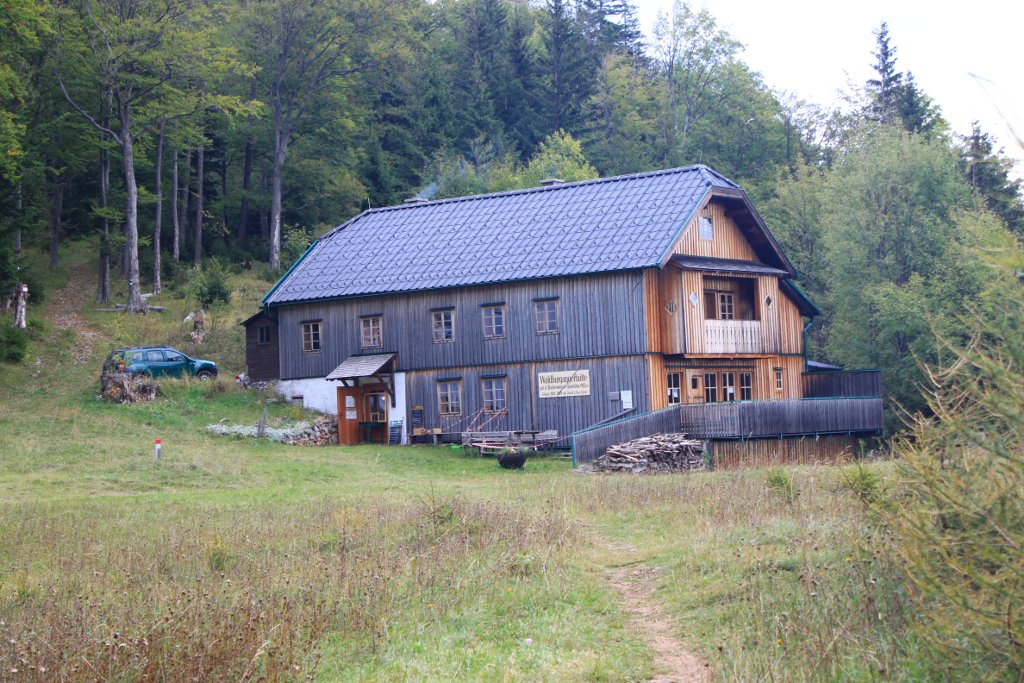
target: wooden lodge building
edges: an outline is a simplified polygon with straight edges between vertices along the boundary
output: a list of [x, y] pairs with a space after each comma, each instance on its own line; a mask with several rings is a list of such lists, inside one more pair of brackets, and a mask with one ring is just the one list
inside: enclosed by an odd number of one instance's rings
[[752, 456], [787, 459], [825, 457], [849, 447], [854, 438], [881, 430], [882, 412], [877, 371], [845, 372], [806, 361], [804, 327], [819, 312], [794, 284], [797, 273], [742, 188], [704, 165], [574, 183], [548, 180], [540, 188], [435, 201], [409, 200], [403, 205], [366, 211], [318, 239], [263, 299], [264, 311], [246, 321], [247, 372], [252, 380], [279, 380], [278, 390], [314, 409], [338, 414], [342, 443], [381, 437], [390, 424], [390, 438], [403, 443], [466, 431], [556, 431], [560, 437], [578, 433], [572, 442], [578, 462], [591, 459], [608, 439], [632, 438], [642, 430], [679, 431], [714, 441], [720, 459]]

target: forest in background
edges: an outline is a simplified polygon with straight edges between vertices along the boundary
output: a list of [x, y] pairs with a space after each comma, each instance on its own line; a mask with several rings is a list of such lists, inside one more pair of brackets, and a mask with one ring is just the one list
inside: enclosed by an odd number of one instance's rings
[[[68, 240], [96, 240], [100, 272], [96, 303], [109, 301], [111, 276], [129, 281], [128, 312], [142, 308], [141, 292], [161, 290], [163, 280], [187, 280], [192, 269], [250, 261], [265, 263], [269, 281], [282, 274], [316, 236], [368, 208], [396, 204], [413, 195], [439, 198], [535, 186], [546, 176], [578, 180], [704, 163], [746, 188], [801, 275], [798, 283], [822, 311], [808, 336], [810, 358], [855, 368], [880, 367], [889, 407], [923, 408], [921, 364], [941, 361], [933, 332], [967, 340], [962, 315], [984, 306], [990, 275], [978, 262], [977, 247], [1024, 234], [1024, 210], [1010, 161], [985, 130], [952, 131], [937, 105], [897, 63], [895, 41], [884, 22], [864, 46], [877, 78], [849, 88], [842, 107], [833, 110], [774, 89], [742, 60], [743, 42], [718, 26], [712, 14], [680, 0], [660, 13], [650, 35], [643, 35], [629, 0], [459, 0], [431, 3], [420, 0], [247, 0], [75, 0], [50, 4], [13, 0], [0, 11], [0, 286], [34, 277], [16, 268], [24, 249], [46, 249], [53, 268]], [[899, 427], [898, 414], [889, 410], [887, 428]]]

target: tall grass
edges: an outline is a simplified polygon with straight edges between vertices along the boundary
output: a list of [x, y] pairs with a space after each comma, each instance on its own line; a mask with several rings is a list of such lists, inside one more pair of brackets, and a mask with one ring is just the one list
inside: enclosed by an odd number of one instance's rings
[[308, 506], [176, 507], [172, 511], [93, 504], [72, 506], [20, 505], [6, 508], [0, 528], [0, 635], [0, 679], [49, 681], [142, 680], [302, 680], [317, 673], [326, 636], [342, 642], [350, 655], [384, 650], [397, 623], [430, 622], [488, 601], [492, 608], [522, 600], [522, 590], [542, 591], [541, 602], [573, 590], [566, 574], [567, 553], [580, 538], [559, 514], [529, 515], [519, 506], [475, 503], [451, 496], [414, 504], [326, 500]]
[[[906, 636], [917, 612], [898, 565], [892, 531], [866, 513], [859, 494], [849, 486], [850, 474], [834, 466], [649, 478], [596, 478], [561, 489], [560, 496], [567, 512], [600, 520], [614, 539], [650, 554], [646, 564], [663, 566], [658, 594], [680, 620], [685, 640], [709, 658], [721, 681], [845, 681], [914, 680], [927, 663], [928, 651]], [[891, 476], [891, 465], [872, 464], [879, 480]]]

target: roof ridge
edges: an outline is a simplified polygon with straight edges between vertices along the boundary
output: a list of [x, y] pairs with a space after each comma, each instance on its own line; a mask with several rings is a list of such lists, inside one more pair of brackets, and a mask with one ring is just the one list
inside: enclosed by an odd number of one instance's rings
[[710, 185], [717, 181], [724, 181], [728, 186], [739, 189], [739, 185], [702, 163], [688, 166], [612, 176], [580, 181], [574, 181], [546, 187], [535, 187], [497, 192], [463, 196], [405, 204], [401, 204], [365, 210], [321, 236], [321, 240], [331, 236], [361, 217], [391, 211], [415, 209], [449, 203], [454, 203], [528, 194], [538, 192], [550, 192], [590, 185], [695, 171]]

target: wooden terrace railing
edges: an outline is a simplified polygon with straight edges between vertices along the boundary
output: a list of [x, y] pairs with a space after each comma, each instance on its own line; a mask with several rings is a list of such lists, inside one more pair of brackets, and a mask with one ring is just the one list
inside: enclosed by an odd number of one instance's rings
[[574, 465], [592, 462], [605, 453], [609, 446], [656, 433], [683, 433], [694, 439], [738, 439], [855, 433], [874, 433], [882, 429], [882, 399], [878, 397], [842, 397], [836, 398], [788, 399], [710, 403], [685, 404], [647, 413], [572, 433]]
[[680, 407], [681, 419], [680, 430], [693, 438], [704, 439], [762, 438], [767, 437], [828, 434], [851, 432], [874, 432], [882, 428], [882, 399], [878, 397], [844, 397], [837, 398], [784, 399], [704, 404], [685, 404]]
[[629, 441], [633, 439], [658, 433], [666, 434], [679, 432], [680, 422], [678, 405], [667, 408], [617, 420], [609, 423], [577, 431], [572, 434], [573, 466], [592, 462], [605, 453], [609, 446]]

